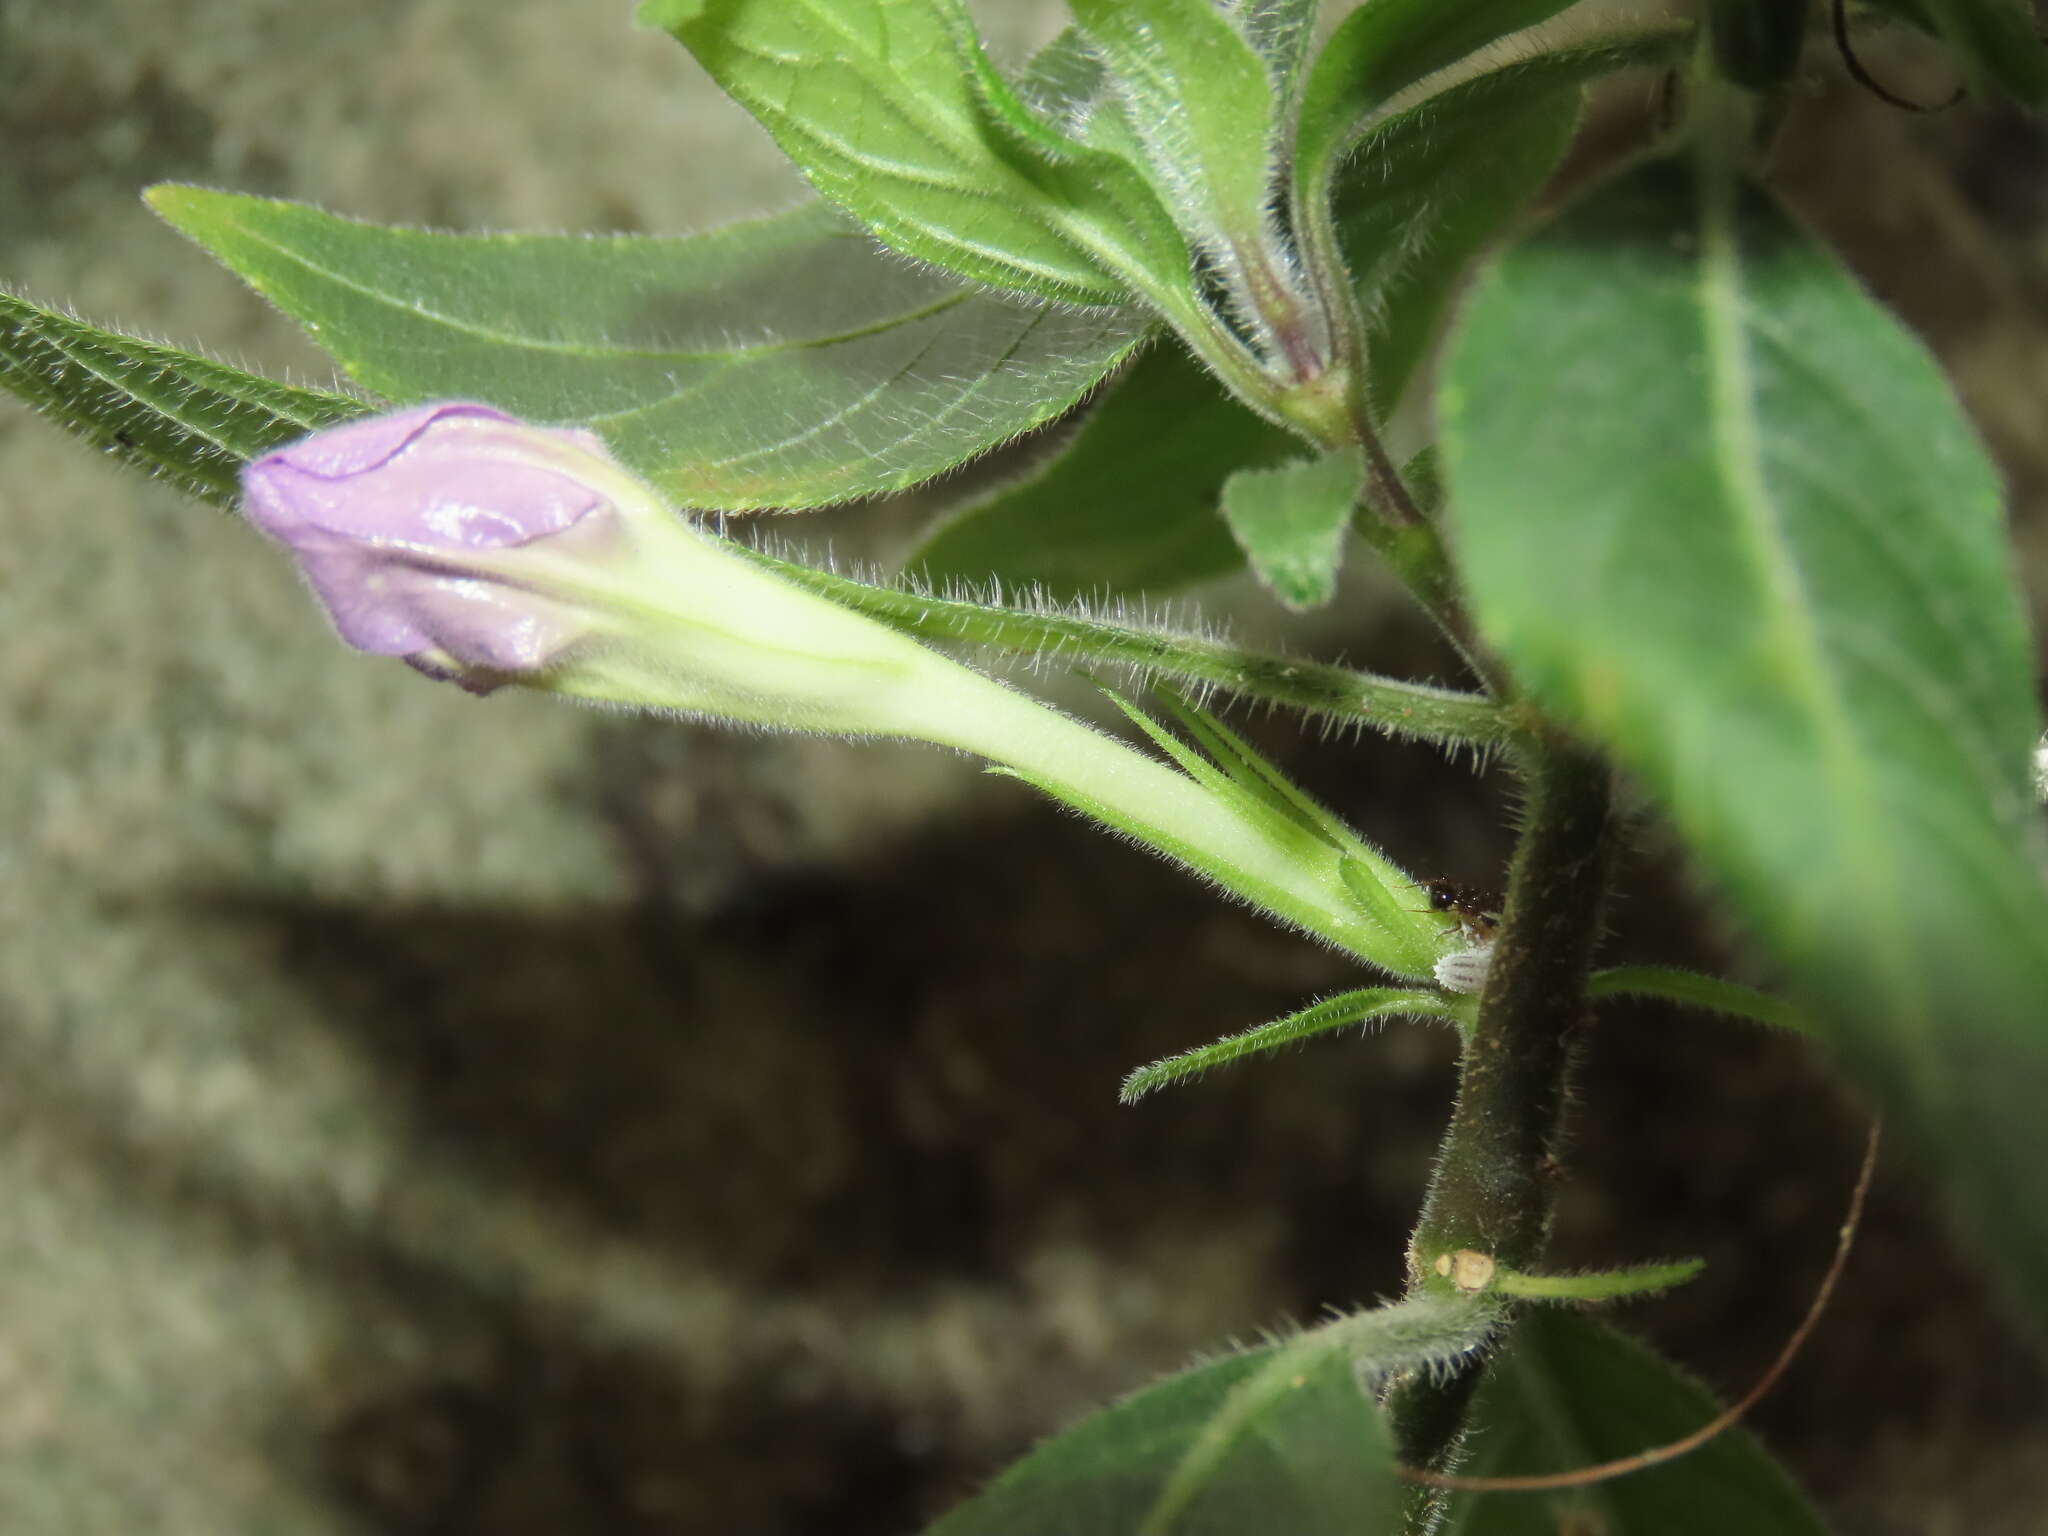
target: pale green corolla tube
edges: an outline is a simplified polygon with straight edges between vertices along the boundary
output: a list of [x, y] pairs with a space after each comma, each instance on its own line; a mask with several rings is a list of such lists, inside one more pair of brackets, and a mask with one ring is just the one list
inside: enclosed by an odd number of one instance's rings
[[1436, 957], [1440, 931], [1412, 882], [1363, 841], [1266, 813], [909, 638], [768, 573], [677, 516], [587, 432], [531, 426], [481, 404], [441, 403], [345, 424], [255, 460], [243, 475], [251, 519], [292, 551], [345, 641], [481, 693], [510, 683], [595, 701], [800, 731], [920, 739], [984, 757], [1306, 931], [1399, 975], [1426, 978]]

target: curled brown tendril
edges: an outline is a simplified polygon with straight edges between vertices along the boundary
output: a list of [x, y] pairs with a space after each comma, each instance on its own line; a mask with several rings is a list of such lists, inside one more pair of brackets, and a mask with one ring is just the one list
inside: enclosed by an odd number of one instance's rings
[[1834, 1256], [1804, 1316], [1771, 1365], [1741, 1399], [1683, 1438], [1610, 1461], [1556, 1473], [1498, 1477], [1457, 1475], [1407, 1467], [1395, 1468], [1402, 1482], [1451, 1491], [1498, 1492], [1563, 1490], [1602, 1483], [1673, 1460], [1701, 1447], [1737, 1423], [1773, 1389], [1813, 1331], [1832, 1296], [1852, 1248], [1875, 1171], [1879, 1151], [1881, 1122], [1872, 1122], [1861, 1166], [1839, 1234]]

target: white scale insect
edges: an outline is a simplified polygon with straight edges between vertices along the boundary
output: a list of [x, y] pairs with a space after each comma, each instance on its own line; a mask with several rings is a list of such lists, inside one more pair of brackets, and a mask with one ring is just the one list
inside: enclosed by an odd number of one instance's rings
[[1498, 899], [1475, 891], [1443, 877], [1422, 882], [1432, 911], [1450, 913], [1457, 919], [1455, 935], [1461, 946], [1446, 953], [1435, 962], [1433, 972], [1436, 982], [1447, 991], [1468, 995], [1483, 991], [1493, 956], [1501, 903]]

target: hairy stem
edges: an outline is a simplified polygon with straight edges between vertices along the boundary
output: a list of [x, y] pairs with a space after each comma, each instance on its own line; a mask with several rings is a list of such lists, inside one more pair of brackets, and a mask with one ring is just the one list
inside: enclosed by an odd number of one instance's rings
[[[1529, 754], [1528, 806], [1511, 873], [1506, 912], [1476, 1021], [1464, 1044], [1458, 1097], [1409, 1252], [1409, 1294], [1445, 1292], [1452, 1282], [1436, 1270], [1440, 1258], [1465, 1249], [1484, 1253], [1505, 1269], [1537, 1270], [1550, 1225], [1554, 1163], [1577, 1030], [1586, 1011], [1586, 986], [1611, 869], [1611, 784], [1605, 765], [1574, 748], [1549, 743]], [[1398, 1386], [1388, 1402], [1404, 1464], [1431, 1469], [1441, 1466], [1454, 1452], [1478, 1371], [1469, 1369], [1447, 1380], [1416, 1378]], [[1418, 1490], [1409, 1529], [1426, 1531], [1435, 1517], [1432, 1491]]]
[[1196, 637], [1067, 615], [936, 597], [849, 578], [736, 545], [740, 552], [780, 575], [866, 615], [923, 638], [962, 642], [1074, 664], [1096, 663], [1123, 666], [1403, 736], [1444, 743], [1495, 746], [1512, 744], [1518, 732], [1509, 716], [1485, 697], [1241, 648]]

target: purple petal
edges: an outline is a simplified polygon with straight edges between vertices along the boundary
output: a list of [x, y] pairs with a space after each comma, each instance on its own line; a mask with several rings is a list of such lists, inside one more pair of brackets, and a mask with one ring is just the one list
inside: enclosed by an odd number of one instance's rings
[[495, 561], [487, 570], [464, 557], [511, 551], [561, 537], [598, 513], [607, 524], [615, 512], [609, 489], [619, 472], [600, 441], [588, 432], [535, 427], [480, 404], [444, 403], [408, 409], [321, 432], [260, 458], [243, 473], [251, 520], [291, 549], [347, 644], [370, 653], [407, 656], [439, 650], [463, 665], [507, 672], [538, 669], [589, 626], [579, 611], [545, 596], [546, 581]]
[[243, 475], [251, 516], [266, 532], [295, 547], [314, 534], [428, 550], [503, 548], [557, 533], [608, 501], [602, 492], [575, 477], [579, 465], [610, 460], [591, 434], [530, 426], [485, 406], [457, 403], [419, 407], [321, 432], [254, 461]]

